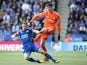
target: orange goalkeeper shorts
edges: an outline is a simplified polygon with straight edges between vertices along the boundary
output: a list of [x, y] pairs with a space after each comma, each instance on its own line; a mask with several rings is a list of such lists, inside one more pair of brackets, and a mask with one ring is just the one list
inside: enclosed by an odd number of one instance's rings
[[48, 32], [46, 33], [41, 33], [37, 35], [34, 39], [34, 42], [38, 40], [38, 39], [42, 39], [45, 40], [49, 37], [48, 36], [54, 33], [56, 29], [52, 27], [44, 27], [44, 29]]
[[53, 34], [55, 32], [55, 28], [51, 27], [45, 27], [44, 29], [48, 32], [46, 33], [41, 33], [41, 39], [47, 39], [49, 35]]

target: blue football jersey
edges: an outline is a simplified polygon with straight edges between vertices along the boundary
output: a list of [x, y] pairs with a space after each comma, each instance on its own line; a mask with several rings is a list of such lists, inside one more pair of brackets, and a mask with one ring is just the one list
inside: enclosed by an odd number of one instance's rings
[[32, 45], [33, 43], [31, 39], [32, 37], [32, 28], [28, 28], [27, 30], [22, 30], [18, 33], [20, 38], [23, 45], [23, 49], [25, 47], [28, 47]]

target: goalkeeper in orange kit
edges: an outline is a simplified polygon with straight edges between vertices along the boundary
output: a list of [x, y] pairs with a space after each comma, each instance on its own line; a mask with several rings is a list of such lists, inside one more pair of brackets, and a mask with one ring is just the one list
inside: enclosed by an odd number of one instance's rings
[[[53, 4], [49, 3], [47, 5], [47, 10], [34, 16], [31, 20], [30, 22], [32, 22], [38, 18], [40, 18], [44, 17], [44, 25], [41, 31], [40, 30], [41, 33], [36, 36], [34, 40], [34, 41], [38, 41], [36, 40], [41, 39], [40, 41], [42, 49], [45, 51], [47, 51], [45, 46], [45, 42], [47, 39], [49, 35], [54, 34], [54, 33], [56, 29], [56, 24], [58, 24], [58, 39], [60, 39], [61, 23], [60, 25], [60, 16], [57, 12], [53, 10], [52, 5]], [[48, 61], [49, 59], [45, 57], [44, 60], [44, 61]]]

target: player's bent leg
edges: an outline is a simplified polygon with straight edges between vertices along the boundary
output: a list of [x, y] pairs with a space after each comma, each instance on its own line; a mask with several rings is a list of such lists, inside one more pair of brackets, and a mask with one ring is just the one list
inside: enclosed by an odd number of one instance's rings
[[46, 33], [44, 34], [48, 33], [48, 30], [46, 28], [44, 28], [39, 32]]
[[34, 38], [34, 42], [38, 41], [39, 38], [40, 40], [42, 33], [41, 33], [39, 34]]
[[41, 39], [40, 44], [41, 42], [41, 48], [46, 52], [47, 51], [45, 46], [45, 42], [46, 40], [45, 39]]
[[[41, 41], [41, 47], [46, 53], [47, 51], [45, 46], [45, 42], [46, 40], [45, 39], [41, 39], [40, 43]], [[49, 60], [46, 56], [44, 59], [45, 62], [49, 61]]]
[[45, 52], [40, 48], [38, 52], [42, 54], [55, 63], [59, 63], [60, 61], [59, 60], [55, 60], [51, 55], [46, 52]]
[[24, 53], [24, 58], [25, 60], [29, 60], [29, 55]]
[[40, 60], [36, 60], [32, 58], [27, 54], [24, 54], [24, 58], [28, 61], [33, 62], [41, 63], [41, 61]]

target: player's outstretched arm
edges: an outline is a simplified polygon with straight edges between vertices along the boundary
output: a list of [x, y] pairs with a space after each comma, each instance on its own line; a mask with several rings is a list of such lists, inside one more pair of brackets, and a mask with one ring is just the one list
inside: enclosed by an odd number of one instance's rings
[[41, 32], [38, 30], [33, 30], [34, 33], [39, 34]]
[[14, 41], [18, 36], [18, 33], [16, 33], [12, 35], [11, 37]]

